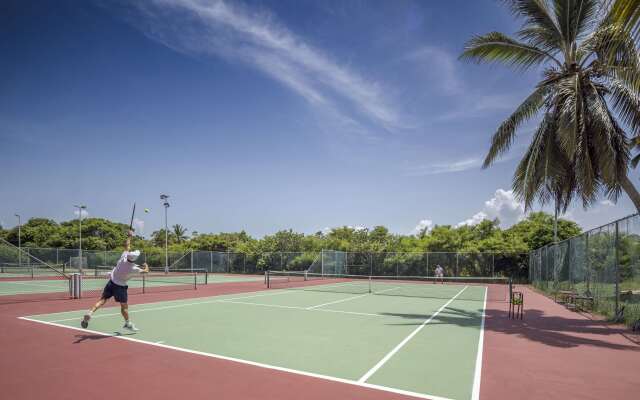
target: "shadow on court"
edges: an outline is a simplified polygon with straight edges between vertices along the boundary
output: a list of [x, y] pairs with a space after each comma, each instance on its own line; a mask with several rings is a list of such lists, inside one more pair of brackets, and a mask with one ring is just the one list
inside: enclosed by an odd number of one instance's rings
[[[625, 336], [629, 332], [625, 327], [612, 325], [605, 321], [589, 319], [581, 315], [563, 309], [548, 299], [544, 299], [550, 303], [542, 305], [549, 310], [530, 308], [525, 310], [524, 320], [516, 320], [508, 318], [508, 310], [495, 308], [498, 303], [494, 303], [486, 309], [485, 330], [510, 335], [516, 335], [522, 338], [549, 346], [563, 348], [571, 348], [584, 345], [611, 349], [640, 352], [640, 346], [632, 340], [624, 341], [614, 340], [614, 336]], [[447, 307], [430, 321], [427, 325], [436, 325], [441, 324], [464, 327], [480, 327], [480, 321], [483, 314], [481, 309], [473, 311], [451, 307]], [[400, 313], [381, 313], [381, 315], [403, 318], [407, 322], [389, 323], [389, 325], [409, 325], [420, 326], [426, 320], [430, 318], [432, 314]], [[508, 303], [500, 303], [502, 307], [507, 308]], [[540, 304], [535, 304], [536, 307], [540, 307]]]
[[87, 341], [93, 341], [107, 339], [111, 339], [115, 337], [122, 336], [128, 336], [135, 335], [135, 332], [127, 333], [117, 332], [113, 332], [113, 335], [86, 334], [79, 334], [75, 335], [76, 339], [73, 343], [76, 344], [81, 343]]

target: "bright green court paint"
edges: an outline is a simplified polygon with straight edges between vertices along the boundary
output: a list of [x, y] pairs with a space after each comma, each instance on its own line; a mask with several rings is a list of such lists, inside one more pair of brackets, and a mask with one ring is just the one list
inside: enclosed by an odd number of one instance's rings
[[[286, 290], [277, 290], [147, 304], [131, 307], [132, 319], [141, 330], [132, 337], [138, 340], [156, 343], [305, 372], [324, 375], [356, 382], [438, 310], [443, 309], [369, 378], [366, 383], [423, 394], [459, 400], [471, 398], [483, 303], [478, 301], [454, 300], [441, 309], [463, 287], [438, 287], [433, 288], [433, 294], [440, 290], [443, 298], [425, 298]], [[118, 308], [99, 310], [91, 321], [89, 329], [113, 335], [122, 327], [122, 320]], [[33, 316], [28, 318], [77, 328], [84, 310], [71, 312]], [[483, 287], [468, 287], [464, 290], [485, 291]]]
[[[37, 279], [35, 280], [4, 280], [0, 281], [0, 296], [7, 295], [11, 295], [37, 293], [47, 293], [64, 292], [68, 291], [69, 285], [68, 280], [54, 279]], [[239, 276], [219, 275], [209, 274], [208, 281], [209, 284], [252, 281], [260, 281], [264, 279], [263, 277], [251, 276]], [[172, 282], [167, 282], [148, 280], [146, 283], [147, 287], [169, 286], [179, 284], [180, 281], [188, 285], [193, 283], [193, 276], [187, 276], [176, 278], [175, 276], [169, 278]], [[106, 279], [90, 277], [83, 279], [83, 291], [101, 290], [106, 283]], [[138, 288], [142, 287], [142, 281], [139, 279], [133, 279], [129, 281], [129, 288]], [[203, 283], [204, 277], [198, 275], [198, 282]]]

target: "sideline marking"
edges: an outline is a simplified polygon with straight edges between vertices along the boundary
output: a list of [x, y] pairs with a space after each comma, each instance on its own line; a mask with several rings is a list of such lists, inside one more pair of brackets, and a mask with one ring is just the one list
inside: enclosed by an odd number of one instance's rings
[[488, 289], [489, 288], [485, 287], [485, 291], [484, 302], [482, 313], [481, 326], [478, 344], [478, 349], [477, 353], [473, 384], [472, 391], [472, 400], [479, 400], [480, 393], [481, 377], [482, 364], [483, 352], [483, 348], [484, 328], [485, 324], [486, 306]]
[[[226, 300], [217, 299], [219, 296], [212, 296], [206, 298], [217, 298], [215, 300], [210, 300], [198, 302], [184, 303], [177, 304], [166, 306], [145, 308], [138, 310], [129, 310], [129, 313], [135, 313], [168, 309], [177, 308], [195, 305], [206, 304], [210, 304], [224, 301]], [[286, 291], [282, 292], [272, 293], [267, 294], [246, 296], [228, 299], [226, 301], [240, 299], [246, 299], [251, 298], [272, 296], [290, 293], [290, 291]], [[120, 315], [119, 311], [114, 313], [95, 315], [91, 318], [97, 318]], [[54, 322], [62, 322], [76, 319], [78, 317], [73, 317], [70, 318], [51, 321]], [[47, 314], [39, 314], [27, 316], [24, 318], [30, 318], [34, 317], [51, 315], [51, 313]], [[76, 310], [72, 311], [61, 312], [66, 313], [84, 312], [87, 310]], [[147, 304], [152, 304], [165, 303], [168, 301], [162, 301], [154, 303], [144, 303], [139, 306], [143, 306]]]
[[450, 299], [443, 305], [439, 309], [412, 332], [393, 349], [386, 355], [373, 367], [360, 378], [357, 382], [363, 383], [367, 380], [378, 370], [410, 340], [431, 321], [445, 308], [461, 294], [469, 286], [464, 286], [457, 294]]
[[27, 317], [17, 317], [19, 319], [42, 324], [100, 335], [117, 339], [129, 341], [192, 354], [244, 364], [262, 368], [311, 377], [345, 384], [388, 392], [429, 400], [453, 400], [453, 399], [426, 394], [408, 391], [400, 389], [346, 379], [304, 371], [287, 368], [226, 356], [178, 347], [164, 344], [150, 342], [130, 337], [111, 334], [107, 334], [102, 332], [38, 320]]

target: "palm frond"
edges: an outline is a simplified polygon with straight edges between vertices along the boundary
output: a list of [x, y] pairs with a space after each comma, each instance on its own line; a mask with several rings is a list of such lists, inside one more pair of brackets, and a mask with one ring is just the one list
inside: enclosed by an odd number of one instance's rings
[[476, 36], [467, 42], [463, 52], [459, 58], [463, 60], [472, 60], [478, 62], [500, 62], [512, 67], [526, 69], [532, 66], [541, 64], [546, 61], [552, 61], [559, 66], [563, 65], [554, 56], [546, 51], [516, 40], [505, 35], [499, 32], [491, 32], [487, 34]]
[[483, 163], [483, 169], [489, 166], [494, 162], [497, 157], [507, 151], [511, 145], [517, 129], [523, 122], [530, 119], [537, 114], [540, 109], [544, 104], [547, 88], [543, 86], [539, 87], [524, 100], [511, 116], [502, 123], [492, 138], [492, 143], [489, 151]]
[[623, 123], [631, 129], [631, 136], [640, 136], [640, 92], [630, 89], [622, 82], [614, 78], [609, 81], [611, 103], [612, 107], [617, 113]]
[[549, 43], [553, 43], [556, 49], [564, 51], [564, 38], [559, 26], [547, 4], [544, 0], [505, 0], [505, 2], [511, 10], [514, 15], [525, 19], [525, 25], [541, 27], [548, 32]]
[[636, 0], [616, 0], [613, 4], [609, 17], [612, 22], [617, 24], [630, 33], [636, 39], [640, 39], [640, 1]]
[[573, 43], [582, 39], [597, 21], [597, 15], [600, 4], [597, 0], [553, 0], [553, 6], [556, 18], [559, 28], [562, 33], [563, 37], [567, 43]]

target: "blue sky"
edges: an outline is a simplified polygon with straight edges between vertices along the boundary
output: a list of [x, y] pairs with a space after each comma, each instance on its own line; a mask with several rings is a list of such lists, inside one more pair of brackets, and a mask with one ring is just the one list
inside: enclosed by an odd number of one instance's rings
[[[521, 74], [503, 67], [463, 63], [457, 59], [467, 38], [494, 30], [513, 33], [520, 24], [496, 1], [241, 1], [160, 0], [135, 2], [115, 1], [4, 1], [0, 10], [0, 166], [2, 170], [0, 220], [4, 227], [16, 225], [15, 213], [66, 220], [74, 217], [72, 204], [87, 204], [89, 215], [127, 222], [132, 201], [152, 211], [142, 217], [146, 235], [163, 224], [159, 193], [171, 195], [170, 221], [200, 232], [245, 231], [258, 236], [289, 228], [307, 233], [342, 225], [370, 227], [383, 224], [396, 233], [410, 233], [418, 226], [467, 223], [498, 216], [506, 227], [523, 217], [523, 209], [510, 192], [512, 172], [534, 125], [524, 126], [511, 152], [487, 171], [479, 168], [493, 132], [535, 85], [538, 73]], [[633, 212], [632, 204], [624, 195], [616, 205], [604, 200], [586, 213], [578, 205], [567, 214], [587, 229]]]

